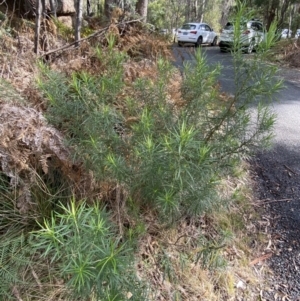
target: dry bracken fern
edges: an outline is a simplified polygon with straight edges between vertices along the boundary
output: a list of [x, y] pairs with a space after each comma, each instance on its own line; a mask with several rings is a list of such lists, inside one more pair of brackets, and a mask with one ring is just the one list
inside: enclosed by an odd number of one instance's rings
[[50, 158], [55, 162], [59, 161], [61, 166], [65, 166], [69, 170], [70, 163], [68, 149], [64, 146], [62, 135], [54, 128], [48, 125], [44, 117], [34, 109], [26, 106], [9, 103], [1, 103], [0, 108], [0, 166], [2, 173], [9, 177], [11, 183], [17, 189], [21, 202], [18, 207], [23, 209], [20, 211], [26, 211], [27, 205], [31, 203], [30, 194], [30, 185], [34, 178], [35, 171], [39, 169], [44, 173], [48, 173], [49, 164], [53, 164]]

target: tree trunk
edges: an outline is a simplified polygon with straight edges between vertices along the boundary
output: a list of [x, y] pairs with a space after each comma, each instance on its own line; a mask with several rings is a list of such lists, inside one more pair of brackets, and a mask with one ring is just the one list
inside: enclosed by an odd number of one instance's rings
[[230, 9], [234, 4], [232, 0], [223, 0], [221, 4], [221, 14], [220, 23], [222, 28], [226, 23], [228, 21], [228, 17], [230, 10]]
[[40, 35], [42, 26], [41, 25], [43, 21], [44, 17], [45, 19], [46, 9], [45, 0], [37, 0], [36, 3], [36, 13], [35, 28], [34, 47], [34, 51], [37, 55], [39, 52], [39, 48], [40, 40], [41, 36]]
[[80, 43], [79, 44], [80, 37], [81, 39], [80, 33], [81, 29], [82, 17], [82, 0], [76, 0], [76, 17], [75, 34], [75, 40], [76, 42], [75, 47], [78, 47]]
[[109, 20], [110, 19], [112, 10], [115, 4], [115, 1], [113, 0], [105, 0], [104, 9], [104, 13], [106, 17]]
[[203, 22], [204, 14], [206, 6], [206, 0], [202, 0], [201, 6], [200, 9], [199, 18], [199, 22]]
[[278, 0], [272, 0], [270, 4], [270, 7], [268, 7], [266, 19], [267, 20], [266, 29], [269, 30], [271, 24], [275, 19], [276, 15], [276, 11], [278, 11], [279, 5], [279, 4]]
[[290, 1], [286, 0], [287, 1], [284, 1], [282, 6], [281, 9], [280, 18], [278, 24], [279, 26], [283, 24], [285, 19], [286, 19], [286, 15], [289, 7], [290, 5]]
[[187, 0], [187, 3], [185, 11], [185, 22], [189, 22], [190, 20], [190, 12], [191, 0]]
[[144, 18], [144, 21], [148, 20], [147, 19], [148, 2], [148, 0], [138, 0], [136, 4], [136, 12]]
[[34, 46], [34, 53], [39, 54], [39, 47], [40, 33], [41, 23], [42, 9], [42, 5], [41, 0], [37, 0], [36, 3], [36, 12], [35, 29]]
[[87, 0], [86, 4], [87, 8], [87, 16], [91, 16], [92, 13], [91, 8], [91, 4], [90, 0]]
[[198, 8], [198, 1], [196, 0], [194, 0], [192, 4], [191, 10], [192, 8], [191, 15], [191, 20], [189, 21], [194, 21], [194, 22], [198, 21], [198, 15], [199, 17], [198, 11], [199, 13]]
[[183, 7], [185, 7], [185, 1], [187, 0], [169, 0], [168, 10], [171, 12], [171, 27], [175, 27], [176, 31], [181, 24], [179, 24], [181, 15], [182, 15]]
[[56, 17], [57, 19], [57, 4], [56, 0], [50, 0], [51, 13], [55, 19]]

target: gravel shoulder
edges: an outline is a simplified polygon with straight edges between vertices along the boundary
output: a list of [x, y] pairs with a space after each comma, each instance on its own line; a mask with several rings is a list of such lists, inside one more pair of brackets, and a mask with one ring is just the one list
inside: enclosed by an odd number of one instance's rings
[[[295, 301], [300, 300], [300, 150], [299, 146], [300, 140], [299, 125], [300, 120], [292, 127], [280, 129], [279, 134], [276, 138], [276, 130], [273, 149], [259, 153], [251, 160], [251, 172], [254, 184], [254, 190], [261, 216], [268, 221], [267, 234], [269, 238], [269, 249], [273, 255], [265, 262], [271, 270], [272, 274], [268, 280], [269, 286], [263, 293], [263, 300], [290, 300]], [[300, 88], [300, 69], [295, 69], [281, 68], [279, 74], [287, 84], [296, 88]], [[278, 128], [282, 125], [282, 120], [288, 120], [297, 117], [287, 113], [284, 108], [292, 104], [284, 99], [284, 106], [282, 111], [277, 110], [279, 122]], [[300, 92], [299, 97], [293, 98], [293, 105], [300, 101]]]
[[269, 238], [269, 248], [272, 254], [266, 263], [274, 274], [268, 280], [269, 284], [269, 288], [264, 291], [264, 296], [265, 300], [300, 300], [300, 206], [300, 169], [297, 170], [285, 164], [278, 157], [281, 151], [275, 149], [271, 151], [258, 154], [251, 162], [251, 172], [255, 185], [254, 189], [261, 216], [268, 221], [267, 234]]

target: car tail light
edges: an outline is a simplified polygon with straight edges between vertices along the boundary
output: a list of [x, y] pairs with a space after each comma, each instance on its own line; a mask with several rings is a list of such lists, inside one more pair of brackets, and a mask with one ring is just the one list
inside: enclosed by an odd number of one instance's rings
[[250, 30], [247, 30], [242, 33], [247, 35], [248, 34], [250, 34]]
[[190, 31], [191, 34], [197, 34], [197, 31]]

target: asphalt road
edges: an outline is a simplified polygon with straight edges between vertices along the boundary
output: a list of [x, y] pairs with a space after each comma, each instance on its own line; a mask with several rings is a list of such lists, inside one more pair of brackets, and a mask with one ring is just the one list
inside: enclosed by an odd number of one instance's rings
[[[275, 135], [274, 144], [279, 147], [284, 149], [283, 151], [289, 150], [293, 153], [298, 147], [299, 151], [299, 156], [292, 155], [294, 156], [284, 159], [288, 159], [294, 164], [296, 159], [298, 166], [295, 166], [300, 173], [300, 95], [300, 71], [291, 71], [289, 75], [289, 70], [284, 69], [279, 72], [279, 77], [286, 78], [288, 79], [284, 81], [284, 88], [277, 94], [271, 109], [277, 114], [277, 120], [275, 128]], [[229, 53], [221, 53], [218, 47], [203, 47], [208, 61], [212, 65], [222, 64], [221, 76], [218, 78], [221, 85], [221, 90], [230, 94], [234, 94], [235, 90], [235, 87], [233, 79], [233, 68], [231, 54]], [[182, 48], [174, 47], [174, 52], [176, 59], [176, 66], [180, 68], [182, 67], [183, 63], [188, 61], [193, 65], [195, 47], [186, 47]], [[245, 54], [245, 60], [249, 55]], [[284, 153], [282, 157], [286, 157]]]
[[[254, 184], [254, 192], [264, 218], [268, 220], [269, 224], [268, 230], [271, 243], [271, 248], [272, 255], [268, 262], [273, 271], [269, 287], [266, 287], [263, 293], [263, 300], [300, 300], [300, 70], [280, 69], [278, 76], [284, 79], [284, 88], [275, 96], [271, 106], [272, 111], [277, 115], [274, 131], [274, 138], [272, 148], [256, 154], [250, 162], [252, 176]], [[223, 66], [219, 80], [222, 90], [230, 94], [235, 94], [235, 87], [232, 73], [233, 71], [231, 53], [221, 53], [218, 47], [203, 47], [208, 61], [211, 65], [219, 63]], [[193, 47], [180, 48], [173, 47], [177, 67], [181, 68], [184, 61], [189, 61], [193, 64]], [[245, 59], [249, 59], [249, 55], [245, 54]]]

